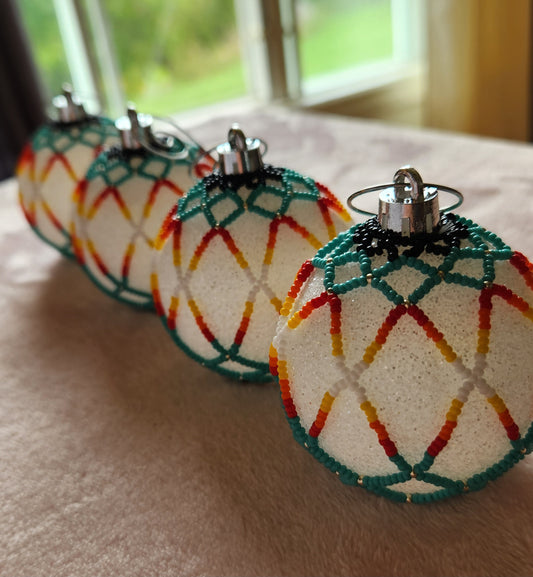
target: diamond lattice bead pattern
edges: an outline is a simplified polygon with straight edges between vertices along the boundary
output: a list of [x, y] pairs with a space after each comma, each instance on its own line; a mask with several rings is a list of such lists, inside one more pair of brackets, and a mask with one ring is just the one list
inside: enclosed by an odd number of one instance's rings
[[289, 170], [265, 166], [258, 172], [241, 176], [222, 176], [217, 172], [201, 181], [179, 202], [176, 217], [169, 221], [161, 233], [158, 245], [160, 252], [152, 279], [153, 294], [157, 310], [174, 341], [192, 357], [206, 366], [228, 376], [255, 381], [272, 380], [268, 368], [268, 352], [282, 301], [300, 264], [347, 226], [351, 218], [328, 189], [309, 178]]
[[75, 211], [73, 199], [76, 188], [85, 175], [88, 168], [105, 146], [110, 146], [118, 141], [118, 133], [112, 121], [101, 117], [89, 117], [83, 121], [74, 123], [51, 123], [40, 128], [23, 150], [19, 159], [16, 172], [19, 184], [19, 196], [20, 204], [27, 220], [38, 236], [67, 256], [72, 256], [73, 250], [70, 232]]
[[533, 353], [533, 267], [522, 254], [511, 250], [494, 234], [465, 219], [448, 214], [434, 234], [409, 240], [382, 229], [374, 218], [341, 234], [301, 267], [285, 301], [270, 352], [271, 371], [278, 377], [283, 405], [296, 440], [347, 484], [358, 485], [398, 501], [427, 502], [481, 488], [510, 468], [533, 448], [533, 374], [529, 360]]
[[194, 178], [210, 168], [205, 163], [201, 165], [195, 164], [198, 154], [198, 146], [180, 143], [180, 149], [170, 153], [187, 151], [178, 158], [163, 157], [144, 150], [124, 150], [118, 147], [102, 153], [91, 166], [86, 177], [79, 185], [76, 192], [77, 213], [72, 230], [76, 257], [96, 285], [110, 295], [120, 300], [144, 308], [153, 308], [150, 280], [154, 243], [160, 229], [169, 213], [175, 206], [178, 199], [194, 184]]

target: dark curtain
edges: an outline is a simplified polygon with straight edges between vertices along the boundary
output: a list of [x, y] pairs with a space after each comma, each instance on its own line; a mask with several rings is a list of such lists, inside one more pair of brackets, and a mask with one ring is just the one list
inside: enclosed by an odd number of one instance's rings
[[15, 0], [0, 0], [0, 4], [2, 15], [0, 19], [0, 180], [12, 176], [19, 153], [31, 134], [45, 119], [45, 113], [43, 93], [19, 12]]

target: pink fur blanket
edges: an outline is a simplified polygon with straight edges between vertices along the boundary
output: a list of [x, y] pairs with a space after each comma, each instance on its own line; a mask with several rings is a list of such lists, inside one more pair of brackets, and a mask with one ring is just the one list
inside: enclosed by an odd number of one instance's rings
[[[533, 456], [481, 491], [430, 505], [400, 505], [342, 483], [293, 441], [275, 385], [244, 385], [214, 374], [191, 360], [171, 342], [155, 315], [134, 310], [100, 293], [78, 267], [35, 238], [17, 207], [15, 181], [0, 185], [0, 575], [292, 575], [533, 576]], [[270, 110], [214, 119], [191, 128], [195, 136], [208, 147], [222, 140], [233, 120], [238, 120], [248, 135], [262, 137], [269, 142], [268, 162], [298, 170], [330, 186], [343, 201], [356, 189], [390, 180], [398, 167], [409, 164], [418, 168], [425, 180], [460, 188], [467, 198], [460, 212], [499, 234], [511, 246], [533, 257], [533, 148], [528, 145], [397, 128], [375, 123]]]

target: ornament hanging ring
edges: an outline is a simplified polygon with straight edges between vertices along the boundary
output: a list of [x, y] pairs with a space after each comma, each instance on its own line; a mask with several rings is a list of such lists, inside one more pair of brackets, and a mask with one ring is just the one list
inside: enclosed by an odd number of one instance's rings
[[[439, 209], [440, 213], [450, 212], [460, 206], [464, 200], [463, 194], [455, 189], [447, 186], [428, 183], [424, 183], [415, 169], [403, 168], [397, 171], [394, 177], [395, 182], [368, 187], [351, 194], [347, 200], [348, 207], [358, 213], [367, 216], [375, 217], [378, 213], [365, 210], [358, 207], [354, 204], [355, 199], [361, 196], [380, 191], [393, 188], [399, 197], [406, 198], [411, 197], [415, 203], [419, 198], [423, 196], [423, 192], [425, 188], [432, 188], [439, 192], [450, 194], [458, 199], [454, 203]], [[412, 172], [416, 172], [417, 178]]]
[[412, 167], [403, 167], [397, 170], [393, 178], [393, 184], [404, 184], [407, 179], [406, 185], [403, 190], [407, 195], [408, 191], [407, 185], [410, 185], [410, 198], [415, 202], [423, 200], [424, 194], [423, 195], [424, 184], [419, 172]]

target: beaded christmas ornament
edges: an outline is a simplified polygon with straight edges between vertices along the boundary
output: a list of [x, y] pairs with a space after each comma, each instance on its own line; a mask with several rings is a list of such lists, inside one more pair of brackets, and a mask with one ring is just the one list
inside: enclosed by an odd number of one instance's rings
[[157, 310], [174, 341], [189, 355], [204, 365], [225, 375], [251, 381], [272, 380], [268, 367], [268, 351], [283, 298], [299, 265], [339, 232], [347, 227], [350, 217], [328, 189], [310, 178], [291, 170], [262, 164], [260, 140], [246, 138], [240, 129], [234, 125], [229, 132], [228, 142], [217, 147], [219, 169], [199, 182], [179, 202], [174, 216], [167, 221], [160, 235], [157, 248], [160, 252], [152, 277], [153, 295]]
[[65, 87], [62, 95], [54, 98], [53, 103], [58, 119], [39, 128], [24, 148], [19, 159], [16, 170], [19, 186], [19, 201], [27, 221], [38, 236], [66, 256], [72, 256], [73, 252], [71, 236], [71, 230], [74, 212], [73, 194], [78, 184], [83, 178], [89, 165], [105, 147], [118, 142], [118, 133], [112, 121], [103, 117], [88, 115], [80, 102], [72, 93], [69, 87]]
[[415, 169], [400, 169], [393, 184], [373, 188], [381, 191], [379, 215], [342, 233], [302, 265], [284, 303], [270, 354], [271, 370], [277, 377], [286, 414], [296, 440], [346, 484], [360, 486], [396, 501], [424, 503], [483, 488], [531, 452], [533, 444], [533, 372], [528, 361], [533, 355], [533, 268], [524, 255], [508, 247], [497, 235], [460, 216], [439, 213], [437, 189], [452, 190], [423, 183]]
[[117, 120], [116, 124], [121, 138], [121, 145], [104, 152], [91, 165], [84, 180], [80, 182], [76, 192], [77, 215], [73, 230], [74, 248], [77, 259], [98, 287], [119, 300], [144, 308], [153, 308], [150, 281], [154, 241], [165, 219], [180, 197], [193, 185], [195, 178], [210, 170], [209, 155], [203, 163], [196, 162], [203, 150], [199, 145], [168, 135], [154, 134], [152, 116], [137, 113], [131, 106], [127, 115]]

